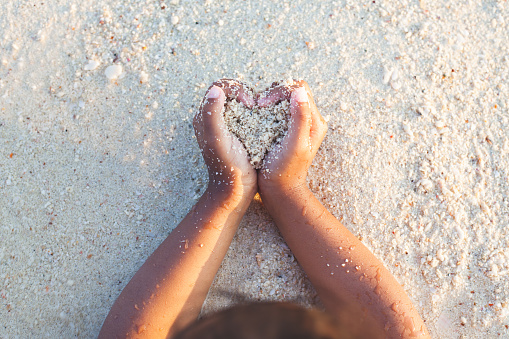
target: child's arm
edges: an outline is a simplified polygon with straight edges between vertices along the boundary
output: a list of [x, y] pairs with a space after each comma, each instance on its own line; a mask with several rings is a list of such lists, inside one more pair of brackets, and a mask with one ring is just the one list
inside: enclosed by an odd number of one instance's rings
[[237, 229], [238, 224], [249, 205], [257, 189], [257, 181], [256, 172], [249, 162], [245, 151], [238, 140], [230, 135], [225, 127], [221, 112], [225, 101], [225, 92], [231, 94], [230, 90], [225, 84], [224, 91], [216, 86], [210, 88], [200, 113], [195, 117], [194, 124], [196, 136], [209, 170], [209, 186], [201, 198], [185, 218], [147, 260], [124, 289], [109, 312], [98, 338], [166, 338], [196, 319], [215, 275]]
[[[270, 90], [265, 99], [259, 99], [259, 103], [267, 105], [283, 98], [291, 97], [291, 121], [288, 134], [283, 141], [280, 149], [270, 154], [265, 162], [266, 166], [258, 174], [259, 192], [264, 204], [275, 221], [284, 238], [316, 289], [326, 309], [358, 329], [360, 334], [366, 328], [375, 326], [390, 338], [429, 337], [426, 327], [403, 289], [391, 274], [374, 255], [319, 202], [308, 188], [306, 182], [307, 171], [326, 133], [327, 126], [313, 102], [310, 90], [305, 82], [300, 82], [290, 88], [276, 87]], [[365, 324], [360, 324], [364, 318]]]

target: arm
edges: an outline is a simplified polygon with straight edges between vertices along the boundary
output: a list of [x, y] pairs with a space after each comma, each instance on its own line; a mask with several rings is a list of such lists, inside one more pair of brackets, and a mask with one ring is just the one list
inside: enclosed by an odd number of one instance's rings
[[222, 115], [226, 92], [214, 85], [209, 91], [200, 113], [195, 117], [194, 125], [197, 138], [209, 171], [209, 187], [191, 211], [147, 260], [124, 289], [112, 307], [102, 327], [99, 338], [167, 338], [197, 318], [215, 275], [226, 253], [242, 217], [249, 205], [256, 191], [256, 173], [249, 163], [247, 156], [239, 141], [231, 136], [226, 129]]
[[291, 119], [289, 131], [282, 143], [281, 148], [268, 156], [265, 167], [258, 173], [259, 191], [264, 204], [275, 221], [284, 238], [316, 289], [326, 309], [360, 333], [366, 329], [375, 327], [384, 332], [391, 338], [429, 337], [426, 327], [402, 287], [377, 258], [316, 199], [306, 185], [307, 170], [326, 132], [327, 128], [312, 99], [309, 88], [304, 82], [299, 82], [294, 88], [284, 89], [275, 87], [266, 94], [266, 99], [260, 99], [262, 103], [269, 104], [286, 96], [291, 97]]

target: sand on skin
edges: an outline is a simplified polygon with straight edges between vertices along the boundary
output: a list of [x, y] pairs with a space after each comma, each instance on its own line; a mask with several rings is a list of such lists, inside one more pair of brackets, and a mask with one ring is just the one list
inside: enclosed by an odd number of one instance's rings
[[[219, 77], [238, 78], [263, 89], [276, 80], [292, 78], [307, 79], [330, 129], [309, 173], [309, 186], [327, 207], [382, 260], [408, 292], [435, 337], [450, 338], [508, 337], [509, 322], [509, 198], [508, 39], [509, 5], [506, 1], [349, 1], [235, 2], [69, 0], [49, 3], [5, 2], [0, 8], [0, 337], [95, 337], [113, 301], [147, 257], [187, 213], [206, 187], [207, 173], [193, 134], [192, 119], [207, 87]], [[260, 203], [255, 201], [248, 211], [213, 286], [203, 311], [207, 313], [239, 300], [294, 300], [310, 306], [317, 303], [311, 287]]]

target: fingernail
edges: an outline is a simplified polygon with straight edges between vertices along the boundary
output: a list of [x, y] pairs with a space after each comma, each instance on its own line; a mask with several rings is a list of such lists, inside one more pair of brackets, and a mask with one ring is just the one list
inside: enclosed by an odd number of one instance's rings
[[304, 87], [300, 87], [296, 89], [292, 94], [293, 95], [295, 100], [300, 103], [304, 103], [309, 101], [307, 93], [305, 88]]
[[209, 90], [207, 94], [207, 98], [210, 99], [215, 99], [219, 98], [221, 93], [221, 89], [220, 88], [216, 86], [212, 86]]

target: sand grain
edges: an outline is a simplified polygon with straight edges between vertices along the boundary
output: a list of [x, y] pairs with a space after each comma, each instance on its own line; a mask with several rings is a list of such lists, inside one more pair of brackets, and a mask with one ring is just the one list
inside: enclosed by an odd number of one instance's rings
[[250, 161], [254, 168], [258, 169], [262, 167], [264, 158], [269, 151], [284, 138], [288, 129], [289, 118], [290, 114], [288, 101], [282, 101], [275, 105], [264, 108], [256, 106], [251, 110], [243, 104], [235, 100], [231, 100], [226, 103], [224, 112], [225, 122], [230, 132], [238, 138], [244, 146], [248, 153]]

